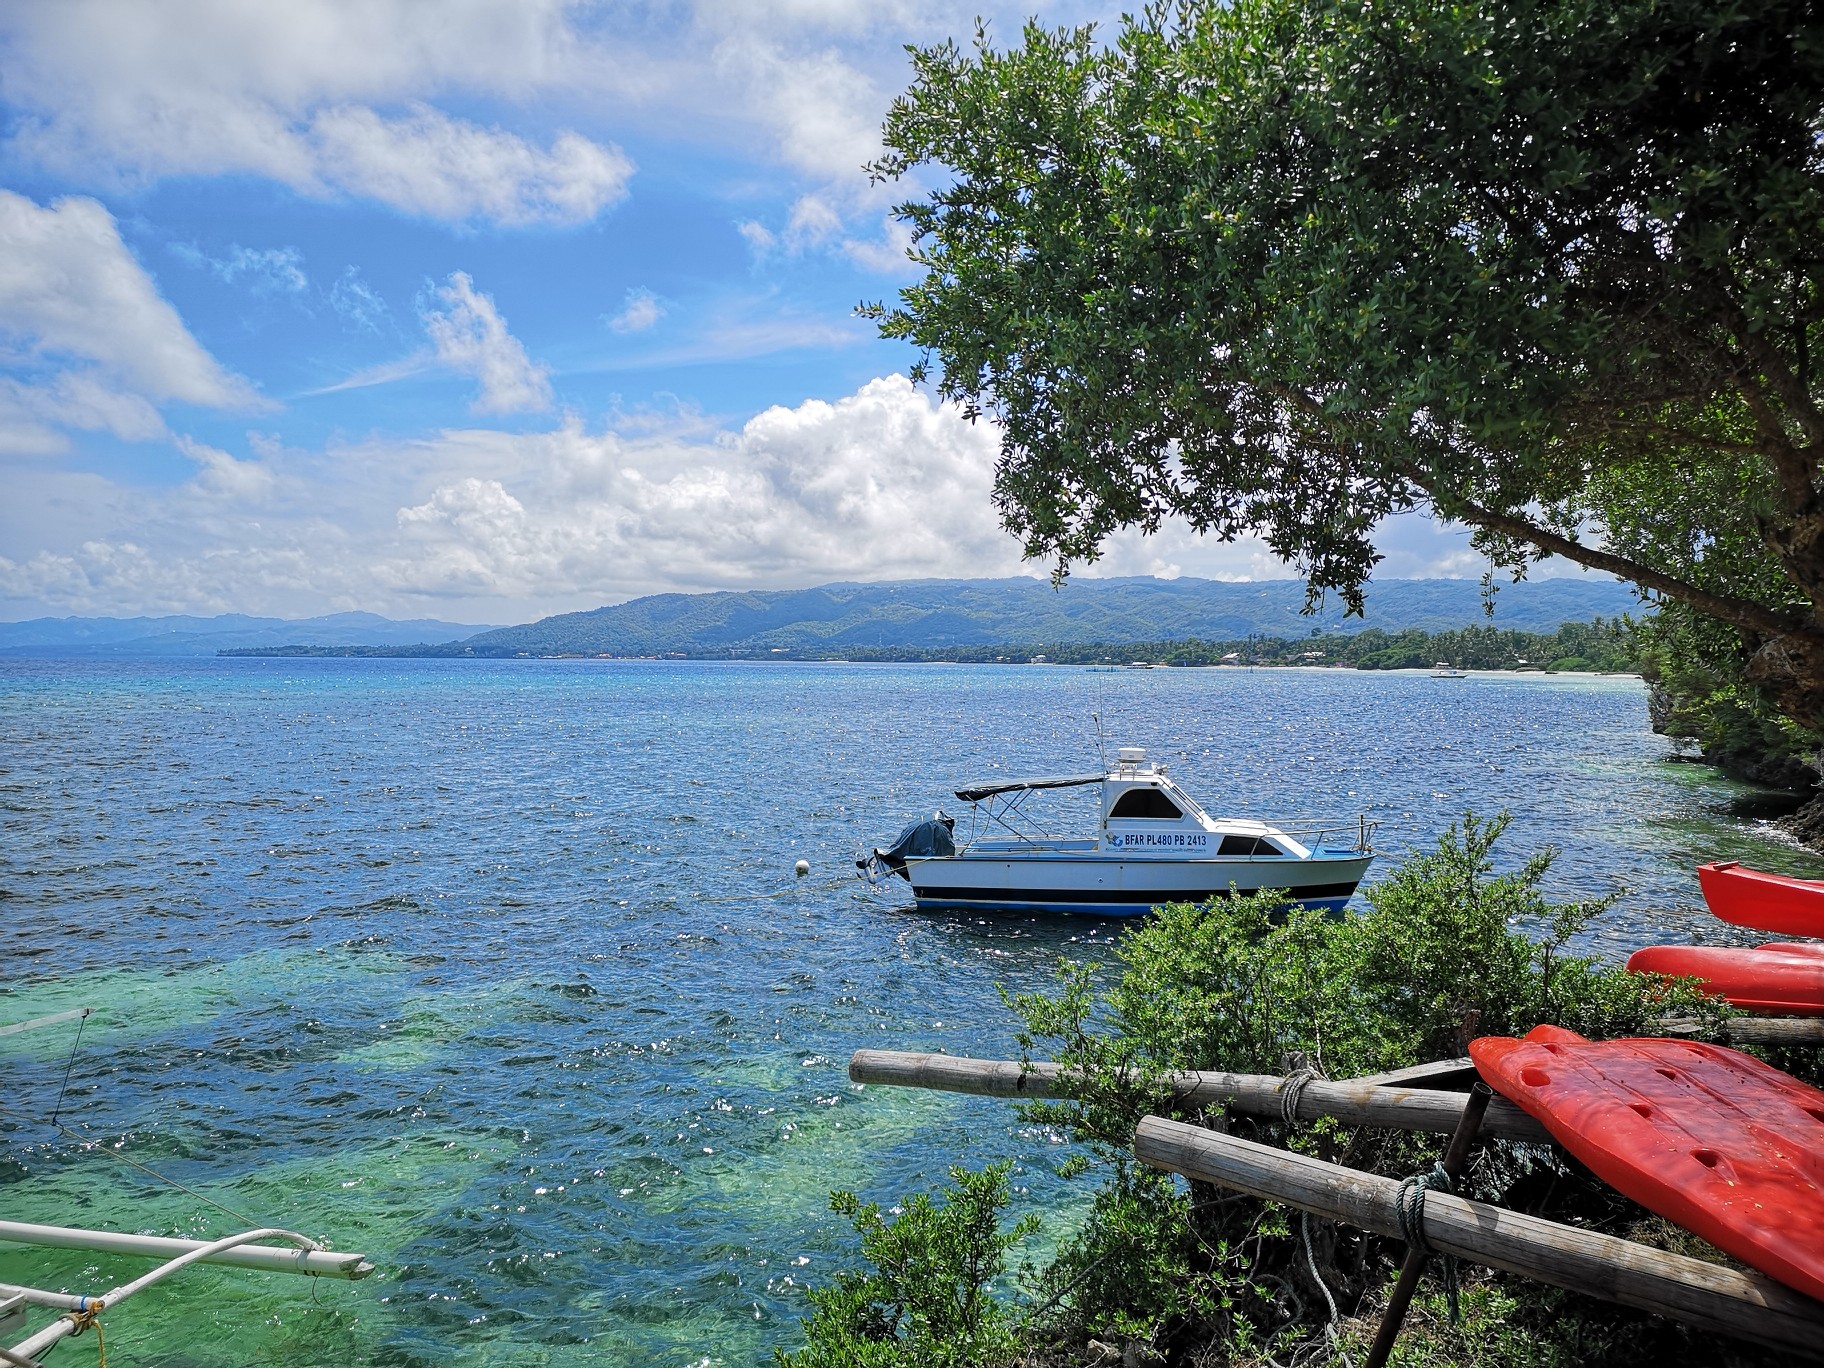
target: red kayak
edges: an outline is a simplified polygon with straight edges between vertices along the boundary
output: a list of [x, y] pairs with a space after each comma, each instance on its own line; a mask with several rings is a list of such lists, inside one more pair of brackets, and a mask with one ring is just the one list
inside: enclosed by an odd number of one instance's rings
[[1824, 1094], [1749, 1056], [1720, 1046], [1667, 1039], [1631, 1039], [1594, 1043], [1561, 1028], [1542, 1024], [1522, 1039], [1487, 1037], [1472, 1041], [1469, 1052], [1483, 1078], [1497, 1091], [1538, 1119], [1567, 1150], [1618, 1191], [1796, 1290], [1824, 1301]]
[[1651, 946], [1635, 952], [1626, 963], [1629, 971], [1704, 979], [1707, 991], [1745, 1010], [1770, 1014], [1824, 1015], [1824, 943], [1773, 943], [1754, 948]]
[[1824, 937], [1824, 882], [1804, 880], [1745, 868], [1735, 861], [1699, 865], [1698, 873], [1703, 895], [1712, 914], [1729, 923], [1785, 935]]

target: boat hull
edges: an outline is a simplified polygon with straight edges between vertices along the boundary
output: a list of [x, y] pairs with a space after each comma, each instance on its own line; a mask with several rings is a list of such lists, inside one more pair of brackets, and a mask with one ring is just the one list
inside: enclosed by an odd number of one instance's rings
[[1373, 856], [1317, 854], [1308, 859], [1215, 858], [1196, 860], [1124, 859], [1107, 857], [1025, 856], [1011, 858], [963, 855], [907, 860], [906, 874], [918, 906], [924, 910], [1019, 910], [1126, 916], [1143, 915], [1162, 903], [1204, 901], [1263, 890], [1282, 890], [1303, 906], [1339, 913], [1353, 894]]
[[1824, 1016], [1824, 943], [1773, 943], [1754, 948], [1651, 946], [1635, 952], [1626, 963], [1629, 971], [1704, 979], [1705, 991], [1747, 1011], [1783, 1015]]
[[1824, 937], [1824, 883], [1752, 870], [1732, 861], [1699, 865], [1698, 872], [1702, 893], [1713, 916], [1730, 923], [1777, 934]]

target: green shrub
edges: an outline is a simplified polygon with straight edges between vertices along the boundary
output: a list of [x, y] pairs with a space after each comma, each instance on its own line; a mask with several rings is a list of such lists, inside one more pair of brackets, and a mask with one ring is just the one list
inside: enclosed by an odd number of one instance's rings
[[1002, 1231], [999, 1218], [1009, 1199], [1006, 1162], [977, 1173], [953, 1167], [939, 1206], [923, 1193], [910, 1199], [897, 1219], [887, 1220], [878, 1208], [845, 1191], [832, 1194], [831, 1209], [851, 1219], [861, 1238], [861, 1255], [875, 1267], [871, 1274], [841, 1274], [833, 1285], [809, 1292], [814, 1313], [805, 1323], [808, 1346], [792, 1354], [776, 1353], [775, 1362], [789, 1368], [990, 1368], [1010, 1362], [1020, 1346], [1012, 1313], [992, 1296], [989, 1284], [1004, 1271], [1008, 1249], [1038, 1228], [1031, 1215]]

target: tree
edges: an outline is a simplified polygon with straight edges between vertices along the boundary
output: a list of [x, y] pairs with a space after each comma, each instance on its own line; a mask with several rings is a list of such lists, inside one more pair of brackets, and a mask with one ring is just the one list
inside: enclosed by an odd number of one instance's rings
[[1223, 539], [1258, 533], [1305, 576], [1314, 597], [1333, 590], [1359, 612], [1380, 520], [1415, 508], [1470, 524], [1492, 563], [1516, 574], [1551, 554], [1612, 573], [1725, 628], [1749, 680], [1798, 723], [1824, 722], [1824, 386], [1816, 367], [1824, 259], [1824, 20], [1803, 0], [1193, 0], [1124, 20], [1107, 47], [1088, 30], [1025, 29], [1020, 46], [914, 50], [915, 82], [888, 114], [880, 179], [947, 170], [945, 184], [899, 208], [925, 276], [876, 314], [884, 334], [922, 346], [941, 392], [1002, 425], [996, 500], [1029, 554], [1068, 570], [1120, 527], [1155, 529], [1170, 515]]

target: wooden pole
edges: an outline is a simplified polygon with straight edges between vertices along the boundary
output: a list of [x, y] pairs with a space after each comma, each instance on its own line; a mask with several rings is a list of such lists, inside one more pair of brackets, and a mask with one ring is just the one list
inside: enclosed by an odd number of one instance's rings
[[[1441, 1193], [1428, 1194], [1423, 1217], [1423, 1235], [1437, 1251], [1785, 1351], [1802, 1361], [1824, 1361], [1824, 1305], [1760, 1274], [1743, 1272]], [[1153, 1166], [1399, 1238], [1396, 1198], [1399, 1182], [1157, 1117], [1146, 1117], [1136, 1129], [1135, 1155]]]
[[[993, 1097], [1039, 1099], [1059, 1096], [1067, 1071], [1055, 1063], [987, 1060], [936, 1054], [863, 1049], [853, 1053], [848, 1076], [857, 1083], [915, 1087]], [[1311, 1079], [1297, 1097], [1297, 1119], [1308, 1121], [1327, 1116], [1354, 1125], [1449, 1135], [1457, 1129], [1468, 1095], [1418, 1088], [1386, 1087], [1364, 1082]], [[1253, 1115], [1280, 1116], [1285, 1079], [1278, 1076], [1183, 1070], [1165, 1077], [1175, 1096], [1186, 1103], [1230, 1106]], [[1494, 1138], [1548, 1144], [1552, 1137], [1537, 1121], [1506, 1100], [1497, 1097], [1489, 1104], [1481, 1132]]]
[[1382, 1073], [1351, 1078], [1342, 1081], [1386, 1087], [1390, 1086], [1455, 1089], [1455, 1085], [1474, 1081], [1478, 1077], [1474, 1062], [1467, 1056], [1431, 1062]]
[[[1401, 1271], [1364, 1368], [1384, 1368], [1401, 1329], [1420, 1278], [1430, 1255], [1421, 1243], [1408, 1244]], [[1493, 1093], [1485, 1083], [1478, 1081], [1471, 1089], [1459, 1124], [1452, 1136], [1440, 1166], [1453, 1187], [1460, 1182], [1479, 1126]]]

